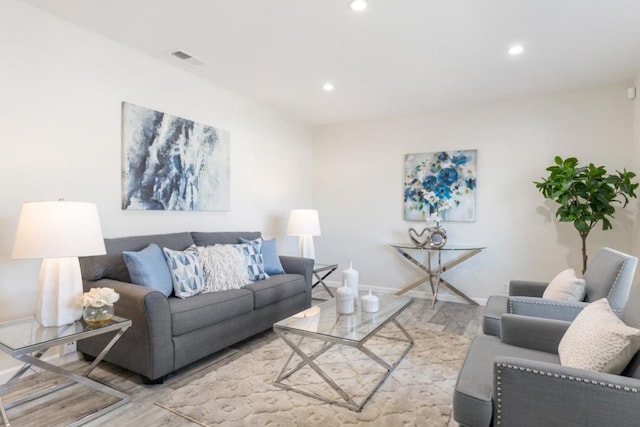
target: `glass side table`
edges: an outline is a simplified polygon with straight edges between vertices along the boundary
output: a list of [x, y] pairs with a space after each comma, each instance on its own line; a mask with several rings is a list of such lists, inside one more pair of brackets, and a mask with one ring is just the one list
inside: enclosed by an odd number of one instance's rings
[[[486, 247], [478, 246], [462, 246], [450, 245], [440, 248], [419, 247], [409, 244], [390, 244], [401, 255], [425, 273], [426, 276], [396, 292], [395, 295], [401, 295], [415, 288], [428, 281], [430, 285], [433, 295], [432, 307], [434, 307], [437, 300], [439, 286], [441, 285], [448, 289], [456, 295], [472, 305], [477, 305], [479, 304], [469, 297], [453, 285], [441, 277], [442, 273], [451, 269], [459, 264], [480, 253]], [[426, 252], [427, 265], [417, 259], [411, 255], [412, 251]], [[456, 257], [446, 263], [442, 264], [442, 252], [456, 253]]]
[[324, 281], [326, 278], [338, 268], [338, 264], [323, 264], [315, 263], [313, 269], [313, 274], [317, 280], [312, 284], [312, 289], [321, 284], [329, 295], [334, 299], [334, 295]]
[[[0, 323], [0, 350], [17, 360], [25, 363], [7, 382], [0, 386], [0, 415], [4, 424], [10, 426], [6, 410], [34, 400], [77, 383], [118, 398], [119, 400], [68, 425], [79, 426], [129, 402], [131, 397], [122, 392], [89, 378], [89, 375], [108, 352], [132, 324], [131, 320], [115, 316], [108, 324], [103, 326], [90, 326], [79, 320], [72, 324], [59, 327], [43, 327], [34, 317]], [[90, 365], [79, 374], [51, 364], [41, 359], [50, 348], [67, 343], [115, 331], [114, 336]], [[10, 402], [4, 403], [1, 397], [33, 366], [37, 367], [64, 377], [69, 380], [59, 384], [40, 390], [26, 396]]]

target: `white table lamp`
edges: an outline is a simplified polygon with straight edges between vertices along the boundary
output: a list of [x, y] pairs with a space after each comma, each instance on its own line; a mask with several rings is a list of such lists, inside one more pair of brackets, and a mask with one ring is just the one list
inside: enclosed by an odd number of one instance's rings
[[287, 234], [291, 236], [299, 236], [299, 256], [307, 258], [315, 259], [315, 254], [313, 240], [313, 236], [321, 236], [321, 231], [319, 221], [318, 211], [311, 209], [295, 209], [290, 212], [287, 231]]
[[91, 203], [58, 201], [56, 202], [35, 202], [23, 204], [12, 255], [12, 259], [24, 259], [43, 258], [38, 280], [37, 301], [35, 317], [44, 326], [60, 326], [73, 323], [82, 316], [81, 300], [83, 288], [78, 256], [102, 255], [106, 252], [96, 205]]

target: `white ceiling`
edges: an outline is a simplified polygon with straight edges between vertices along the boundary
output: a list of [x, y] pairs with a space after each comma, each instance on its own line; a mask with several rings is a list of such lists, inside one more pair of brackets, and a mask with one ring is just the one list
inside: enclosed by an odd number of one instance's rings
[[[359, 14], [348, 9], [346, 0], [22, 0], [81, 26], [207, 79], [216, 84], [288, 113], [312, 125], [421, 112], [503, 98], [618, 82], [631, 82], [640, 71], [640, 0], [370, 0], [369, 9]], [[182, 63], [168, 54], [178, 48], [206, 61], [207, 65], [197, 67]], [[522, 43], [526, 50], [520, 57], [511, 57], [505, 53], [513, 43]], [[325, 81], [333, 81], [336, 90], [329, 94], [321, 89]]]

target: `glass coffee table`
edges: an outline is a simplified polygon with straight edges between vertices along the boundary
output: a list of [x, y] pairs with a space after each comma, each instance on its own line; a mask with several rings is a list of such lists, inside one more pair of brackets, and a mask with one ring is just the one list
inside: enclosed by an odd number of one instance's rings
[[[273, 382], [276, 386], [348, 408], [360, 412], [366, 403], [414, 345], [414, 340], [398, 321], [397, 316], [401, 313], [413, 302], [413, 298], [393, 295], [379, 295], [379, 311], [375, 313], [366, 313], [361, 311], [361, 303], [356, 308], [355, 313], [348, 315], [336, 314], [336, 299], [329, 300], [274, 324], [273, 331], [293, 350]], [[338, 380], [330, 376], [335, 371], [330, 369], [332, 361], [340, 360], [341, 355], [322, 358], [322, 355], [337, 346], [346, 346], [356, 350], [358, 355], [363, 354], [381, 369], [377, 381], [374, 376], [370, 382], [371, 390], [366, 390], [357, 397], [338, 384]], [[310, 390], [310, 388], [290, 383], [291, 376], [309, 366], [340, 398], [333, 398]], [[366, 346], [369, 341], [374, 339], [378, 342], [394, 343], [395, 361], [384, 361], [385, 355], [378, 354], [372, 350], [373, 346]], [[389, 329], [395, 327], [400, 333], [393, 336], [388, 335]], [[361, 375], [371, 378], [371, 372], [366, 372]]]

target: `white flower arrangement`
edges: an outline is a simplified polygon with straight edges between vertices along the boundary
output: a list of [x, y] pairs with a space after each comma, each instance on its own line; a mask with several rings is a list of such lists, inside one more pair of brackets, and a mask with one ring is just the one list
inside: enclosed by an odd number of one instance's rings
[[435, 207], [435, 212], [431, 213], [426, 219], [427, 223], [432, 224], [436, 224], [436, 227], [439, 227], [439, 224], [442, 220], [442, 214], [444, 211], [454, 207], [454, 203], [451, 199], [443, 198], [438, 197], [435, 192], [431, 191], [424, 191], [423, 194], [424, 199], [430, 204]]
[[120, 295], [111, 288], [104, 287], [102, 288], [91, 288], [90, 292], [85, 292], [82, 296], [82, 306], [87, 307], [91, 306], [94, 307], [101, 307], [105, 305], [112, 305], [120, 299]]

